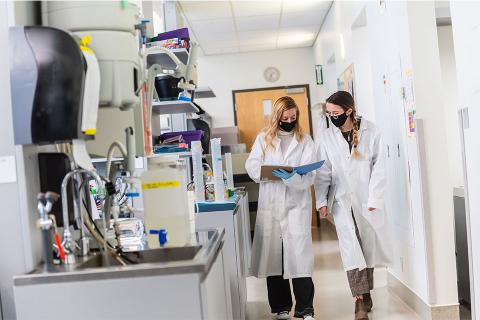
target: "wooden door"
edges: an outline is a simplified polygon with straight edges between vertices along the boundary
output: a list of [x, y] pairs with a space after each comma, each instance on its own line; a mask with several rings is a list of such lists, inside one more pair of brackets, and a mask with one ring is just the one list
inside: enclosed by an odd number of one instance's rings
[[[236, 124], [239, 129], [242, 142], [246, 144], [249, 153], [257, 135], [268, 123], [271, 109], [273, 109], [273, 105], [277, 99], [283, 96], [289, 96], [293, 98], [299, 107], [300, 111], [300, 124], [306, 133], [311, 134], [311, 127], [308, 85], [290, 87], [258, 89], [234, 91], [234, 97]], [[269, 101], [272, 108], [269, 110]]]

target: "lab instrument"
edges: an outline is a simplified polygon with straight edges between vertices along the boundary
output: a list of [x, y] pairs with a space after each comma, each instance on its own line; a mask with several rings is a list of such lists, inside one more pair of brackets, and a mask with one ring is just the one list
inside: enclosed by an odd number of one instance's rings
[[144, 219], [149, 248], [157, 248], [160, 246], [159, 239], [159, 230], [165, 229], [167, 236], [167, 247], [183, 246], [189, 241], [190, 233], [186, 172], [184, 161], [177, 156], [163, 156], [149, 159], [149, 170], [144, 172], [141, 177], [144, 202]]
[[213, 180], [215, 191], [215, 201], [225, 201], [225, 187], [223, 175], [223, 168], [221, 150], [221, 139], [217, 138], [211, 140], [212, 162], [213, 176]]

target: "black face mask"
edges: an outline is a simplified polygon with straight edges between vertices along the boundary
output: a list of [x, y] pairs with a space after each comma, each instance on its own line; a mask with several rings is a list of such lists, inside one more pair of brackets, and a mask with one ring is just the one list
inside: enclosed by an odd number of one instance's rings
[[336, 117], [336, 119], [332, 117], [330, 117], [331, 122], [337, 127], [340, 127], [344, 125], [348, 117], [346, 113], [344, 113]]
[[286, 132], [290, 132], [295, 128], [296, 124], [297, 121], [295, 120], [291, 122], [283, 122], [281, 121], [279, 122], [279, 126], [282, 130]]

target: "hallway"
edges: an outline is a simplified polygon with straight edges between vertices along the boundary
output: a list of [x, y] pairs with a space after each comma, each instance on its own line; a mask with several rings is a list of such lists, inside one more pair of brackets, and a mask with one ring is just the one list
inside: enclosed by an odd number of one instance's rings
[[[354, 304], [350, 293], [346, 276], [342, 269], [337, 239], [333, 227], [323, 220], [321, 229], [312, 229], [314, 240], [315, 263], [314, 280], [316, 292], [315, 297], [315, 308], [316, 314], [315, 319], [322, 319], [349, 320], [353, 319], [354, 309]], [[375, 274], [375, 290], [373, 294], [374, 307], [369, 319], [382, 320], [410, 320], [421, 319], [414, 312], [397, 297], [388, 291], [386, 284], [386, 271], [378, 270]], [[248, 300], [247, 309], [247, 320], [272, 319], [268, 305], [265, 279], [250, 277], [247, 283]]]

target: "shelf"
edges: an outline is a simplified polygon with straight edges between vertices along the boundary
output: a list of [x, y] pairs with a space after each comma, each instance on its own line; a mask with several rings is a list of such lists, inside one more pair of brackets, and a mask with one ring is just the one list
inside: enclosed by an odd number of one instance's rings
[[192, 102], [188, 101], [176, 100], [168, 101], [152, 102], [152, 112], [157, 115], [166, 114], [194, 113], [199, 112], [199, 110]]
[[[147, 49], [146, 54], [147, 68], [154, 64], [159, 64], [163, 68], [172, 70], [176, 68], [176, 64], [173, 61], [165, 52], [159, 51], [155, 52], [156, 47], [152, 47]], [[183, 64], [187, 65], [189, 56], [189, 52], [186, 49], [183, 48], [179, 49], [170, 49], [170, 51], [174, 53], [179, 59]], [[153, 51], [150, 54], [149, 51]]]
[[195, 99], [210, 98], [216, 97], [215, 93], [214, 93], [210, 87], [206, 86], [204, 87], [199, 87], [195, 90], [194, 95], [194, 97]]
[[157, 158], [165, 156], [171, 156], [176, 155], [180, 157], [188, 157], [192, 155], [191, 151], [186, 151], [188, 152], [180, 152], [166, 153], [162, 153], [154, 154], [150, 156], [146, 157], [149, 158]]
[[[106, 163], [107, 159], [108, 158], [92, 158], [92, 163]], [[123, 158], [112, 158], [111, 160], [112, 164], [114, 162], [123, 161]]]

